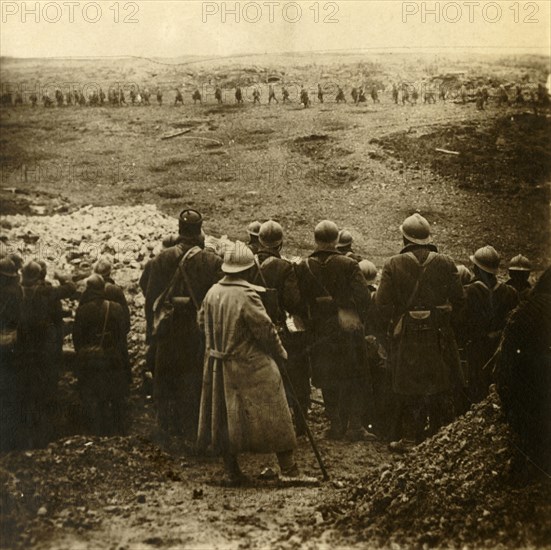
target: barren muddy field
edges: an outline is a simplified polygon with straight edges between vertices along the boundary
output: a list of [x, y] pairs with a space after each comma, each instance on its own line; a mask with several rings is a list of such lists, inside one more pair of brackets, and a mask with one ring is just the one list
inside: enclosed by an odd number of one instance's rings
[[[166, 90], [163, 106], [139, 106], [0, 108], [1, 246], [16, 249], [27, 259], [42, 251], [50, 266], [71, 270], [107, 251], [116, 257], [114, 279], [125, 286], [134, 318], [130, 342], [133, 365], [132, 434], [124, 438], [97, 438], [79, 434], [79, 414], [70, 365], [62, 378], [56, 439], [45, 449], [11, 452], [0, 457], [2, 546], [43, 549], [242, 548], [433, 547], [549, 546], [549, 486], [517, 481], [510, 472], [513, 454], [495, 396], [415, 451], [414, 461], [391, 455], [383, 442], [351, 443], [323, 439], [326, 422], [319, 404], [314, 404], [309, 417], [332, 479], [315, 487], [284, 487], [276, 480], [259, 479], [244, 489], [221, 488], [221, 465], [215, 457], [197, 457], [185, 442], [159, 440], [144, 372], [145, 351], [143, 301], [136, 284], [145, 261], [158, 250], [162, 239], [177, 230], [175, 215], [187, 205], [203, 212], [207, 234], [245, 240], [249, 221], [275, 218], [285, 229], [284, 254], [305, 256], [313, 247], [313, 227], [326, 217], [352, 232], [356, 251], [381, 268], [386, 258], [400, 250], [399, 224], [415, 210], [430, 220], [437, 246], [463, 264], [478, 247], [492, 243], [505, 261], [522, 252], [541, 270], [549, 264], [549, 176], [551, 172], [550, 108], [534, 111], [530, 103], [498, 107], [492, 99], [484, 111], [450, 99], [432, 104], [394, 105], [387, 85], [406, 66], [421, 79], [428, 69], [411, 58], [362, 65], [358, 59], [316, 59], [314, 64], [284, 58], [241, 66], [201, 63], [184, 69], [149, 67], [141, 61], [44, 63], [39, 72], [32, 61], [2, 60], [2, 80], [85, 81], [133, 81], [147, 84], [154, 93], [156, 80], [185, 79], [184, 106], [174, 106], [174, 92]], [[234, 73], [258, 82], [283, 71], [309, 86], [312, 105], [305, 110], [297, 103], [268, 105], [263, 85], [262, 105], [235, 106], [231, 84]], [[463, 487], [462, 497], [454, 502], [454, 516], [439, 517], [426, 494], [407, 509], [397, 476], [408, 481], [427, 464], [435, 465], [425, 483], [444, 478], [436, 455], [449, 447], [460, 477], [439, 488], [443, 496]], [[469, 77], [514, 82], [526, 74], [535, 83], [545, 72], [545, 60], [484, 61], [464, 69]], [[386, 88], [379, 103], [351, 104], [348, 92], [359, 70]], [[345, 86], [348, 104], [336, 104], [330, 94], [322, 105], [316, 101], [316, 75]], [[204, 104], [193, 105], [190, 91], [210, 80], [228, 84], [222, 106], [206, 94]], [[305, 474], [320, 476], [306, 438], [299, 439], [298, 462]], [[277, 470], [273, 457], [246, 456], [243, 469], [253, 477], [269, 466]], [[382, 515], [405, 517], [418, 514], [400, 530]], [[512, 499], [534, 503], [532, 509], [506, 505]], [[495, 453], [501, 450], [491, 468], [476, 467]], [[467, 529], [449, 527], [469, 516]], [[477, 450], [461, 442], [480, 437]], [[489, 438], [481, 426], [495, 426]], [[483, 507], [485, 495], [495, 499]], [[368, 508], [372, 500], [380, 509]]]

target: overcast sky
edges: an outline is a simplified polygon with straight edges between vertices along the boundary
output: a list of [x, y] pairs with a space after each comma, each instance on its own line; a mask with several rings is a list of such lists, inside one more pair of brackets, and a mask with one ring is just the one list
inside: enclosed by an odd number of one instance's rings
[[[494, 51], [550, 54], [550, 1], [528, 2], [499, 1], [413, 2], [388, 0], [271, 2], [260, 0], [256, 2], [207, 2], [190, 0], [119, 2], [108, 0], [97, 2], [69, 2], [65, 0], [45, 2], [13, 2], [1, 0], [2, 18], [0, 37], [0, 51], [3, 56], [33, 57], [134, 55], [157, 57], [171, 57], [185, 55], [229, 56], [241, 53], [262, 53], [373, 48], [482, 48]], [[237, 5], [240, 9], [239, 22], [231, 12]], [[438, 6], [438, 16], [430, 12]]]

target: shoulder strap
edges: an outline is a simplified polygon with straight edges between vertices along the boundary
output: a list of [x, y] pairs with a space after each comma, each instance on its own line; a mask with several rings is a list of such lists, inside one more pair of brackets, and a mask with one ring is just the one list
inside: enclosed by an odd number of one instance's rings
[[254, 261], [265, 288], [268, 288], [267, 282], [261, 268], [261, 266], [258, 255], [256, 253], [254, 256]]
[[100, 347], [103, 347], [103, 344], [105, 336], [108, 318], [110, 306], [110, 301], [106, 300], [105, 299], [104, 304], [107, 303], [105, 316], [102, 331], [100, 341]]
[[323, 290], [326, 295], [328, 296], [332, 296], [325, 286], [322, 281], [317, 278], [314, 274], [310, 266], [309, 262], [310, 258], [306, 258], [305, 263], [307, 269], [310, 274], [317, 283]]
[[431, 251], [423, 264], [420, 264], [419, 260], [413, 253], [409, 252], [407, 254], [415, 260], [420, 266], [420, 273], [417, 279], [413, 290], [406, 304], [406, 309], [409, 309], [413, 303], [418, 293], [422, 279], [423, 279], [426, 271], [426, 269], [430, 262], [436, 257], [436, 253]]
[[187, 272], [184, 265], [186, 260], [191, 258], [201, 251], [201, 248], [197, 246], [194, 246], [185, 253], [181, 260], [179, 264], [179, 269], [183, 275], [185, 284], [196, 309], [199, 310], [200, 304], [196, 296], [192, 286], [191, 281]]

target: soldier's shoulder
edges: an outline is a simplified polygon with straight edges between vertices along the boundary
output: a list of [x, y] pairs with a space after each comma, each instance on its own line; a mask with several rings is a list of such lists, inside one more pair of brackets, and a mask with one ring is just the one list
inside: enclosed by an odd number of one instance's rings
[[221, 264], [223, 261], [220, 255], [217, 254], [217, 253], [210, 249], [201, 249], [197, 254], [197, 256], [216, 264]]
[[449, 255], [442, 253], [438, 252], [434, 252], [435, 256], [435, 257], [439, 262], [444, 263], [455, 266], [455, 262], [454, 261]]

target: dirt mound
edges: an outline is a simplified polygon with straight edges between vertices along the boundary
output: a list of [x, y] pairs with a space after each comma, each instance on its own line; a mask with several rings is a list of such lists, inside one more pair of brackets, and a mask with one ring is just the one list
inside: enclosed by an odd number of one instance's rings
[[104, 438], [77, 436], [51, 443], [46, 449], [11, 453], [0, 458], [0, 519], [0, 544], [10, 546], [15, 543], [20, 532], [28, 527], [29, 521], [59, 523], [64, 527], [76, 527], [91, 528], [97, 523], [96, 514], [89, 511], [90, 507], [102, 506], [106, 512], [120, 511], [124, 506], [143, 497], [143, 491], [165, 481], [178, 480], [180, 467], [175, 460], [147, 441], [137, 437], [122, 437]]
[[[461, 187], [497, 192], [514, 193], [524, 188], [528, 189], [547, 184], [551, 168], [551, 120], [546, 116], [536, 116], [528, 112], [515, 113], [496, 120], [490, 124], [480, 124], [476, 122], [465, 123], [459, 126], [448, 126], [419, 136], [416, 131], [410, 131], [395, 133], [385, 137], [379, 142], [385, 150], [408, 165], [418, 165], [431, 170], [443, 177], [450, 178]], [[439, 152], [435, 149], [443, 149], [455, 151], [456, 155]]]
[[506, 547], [544, 546], [551, 544], [551, 485], [548, 480], [520, 480], [515, 467], [518, 462], [518, 453], [511, 433], [504, 419], [497, 395], [493, 393], [487, 400], [471, 409], [466, 415], [411, 451], [404, 459], [391, 466], [385, 465], [369, 475], [341, 501], [322, 506], [321, 511], [342, 537], [353, 542], [369, 541], [372, 545], [389, 546], [395, 543], [401, 546], [458, 547], [468, 546], [491, 547], [502, 545]]

